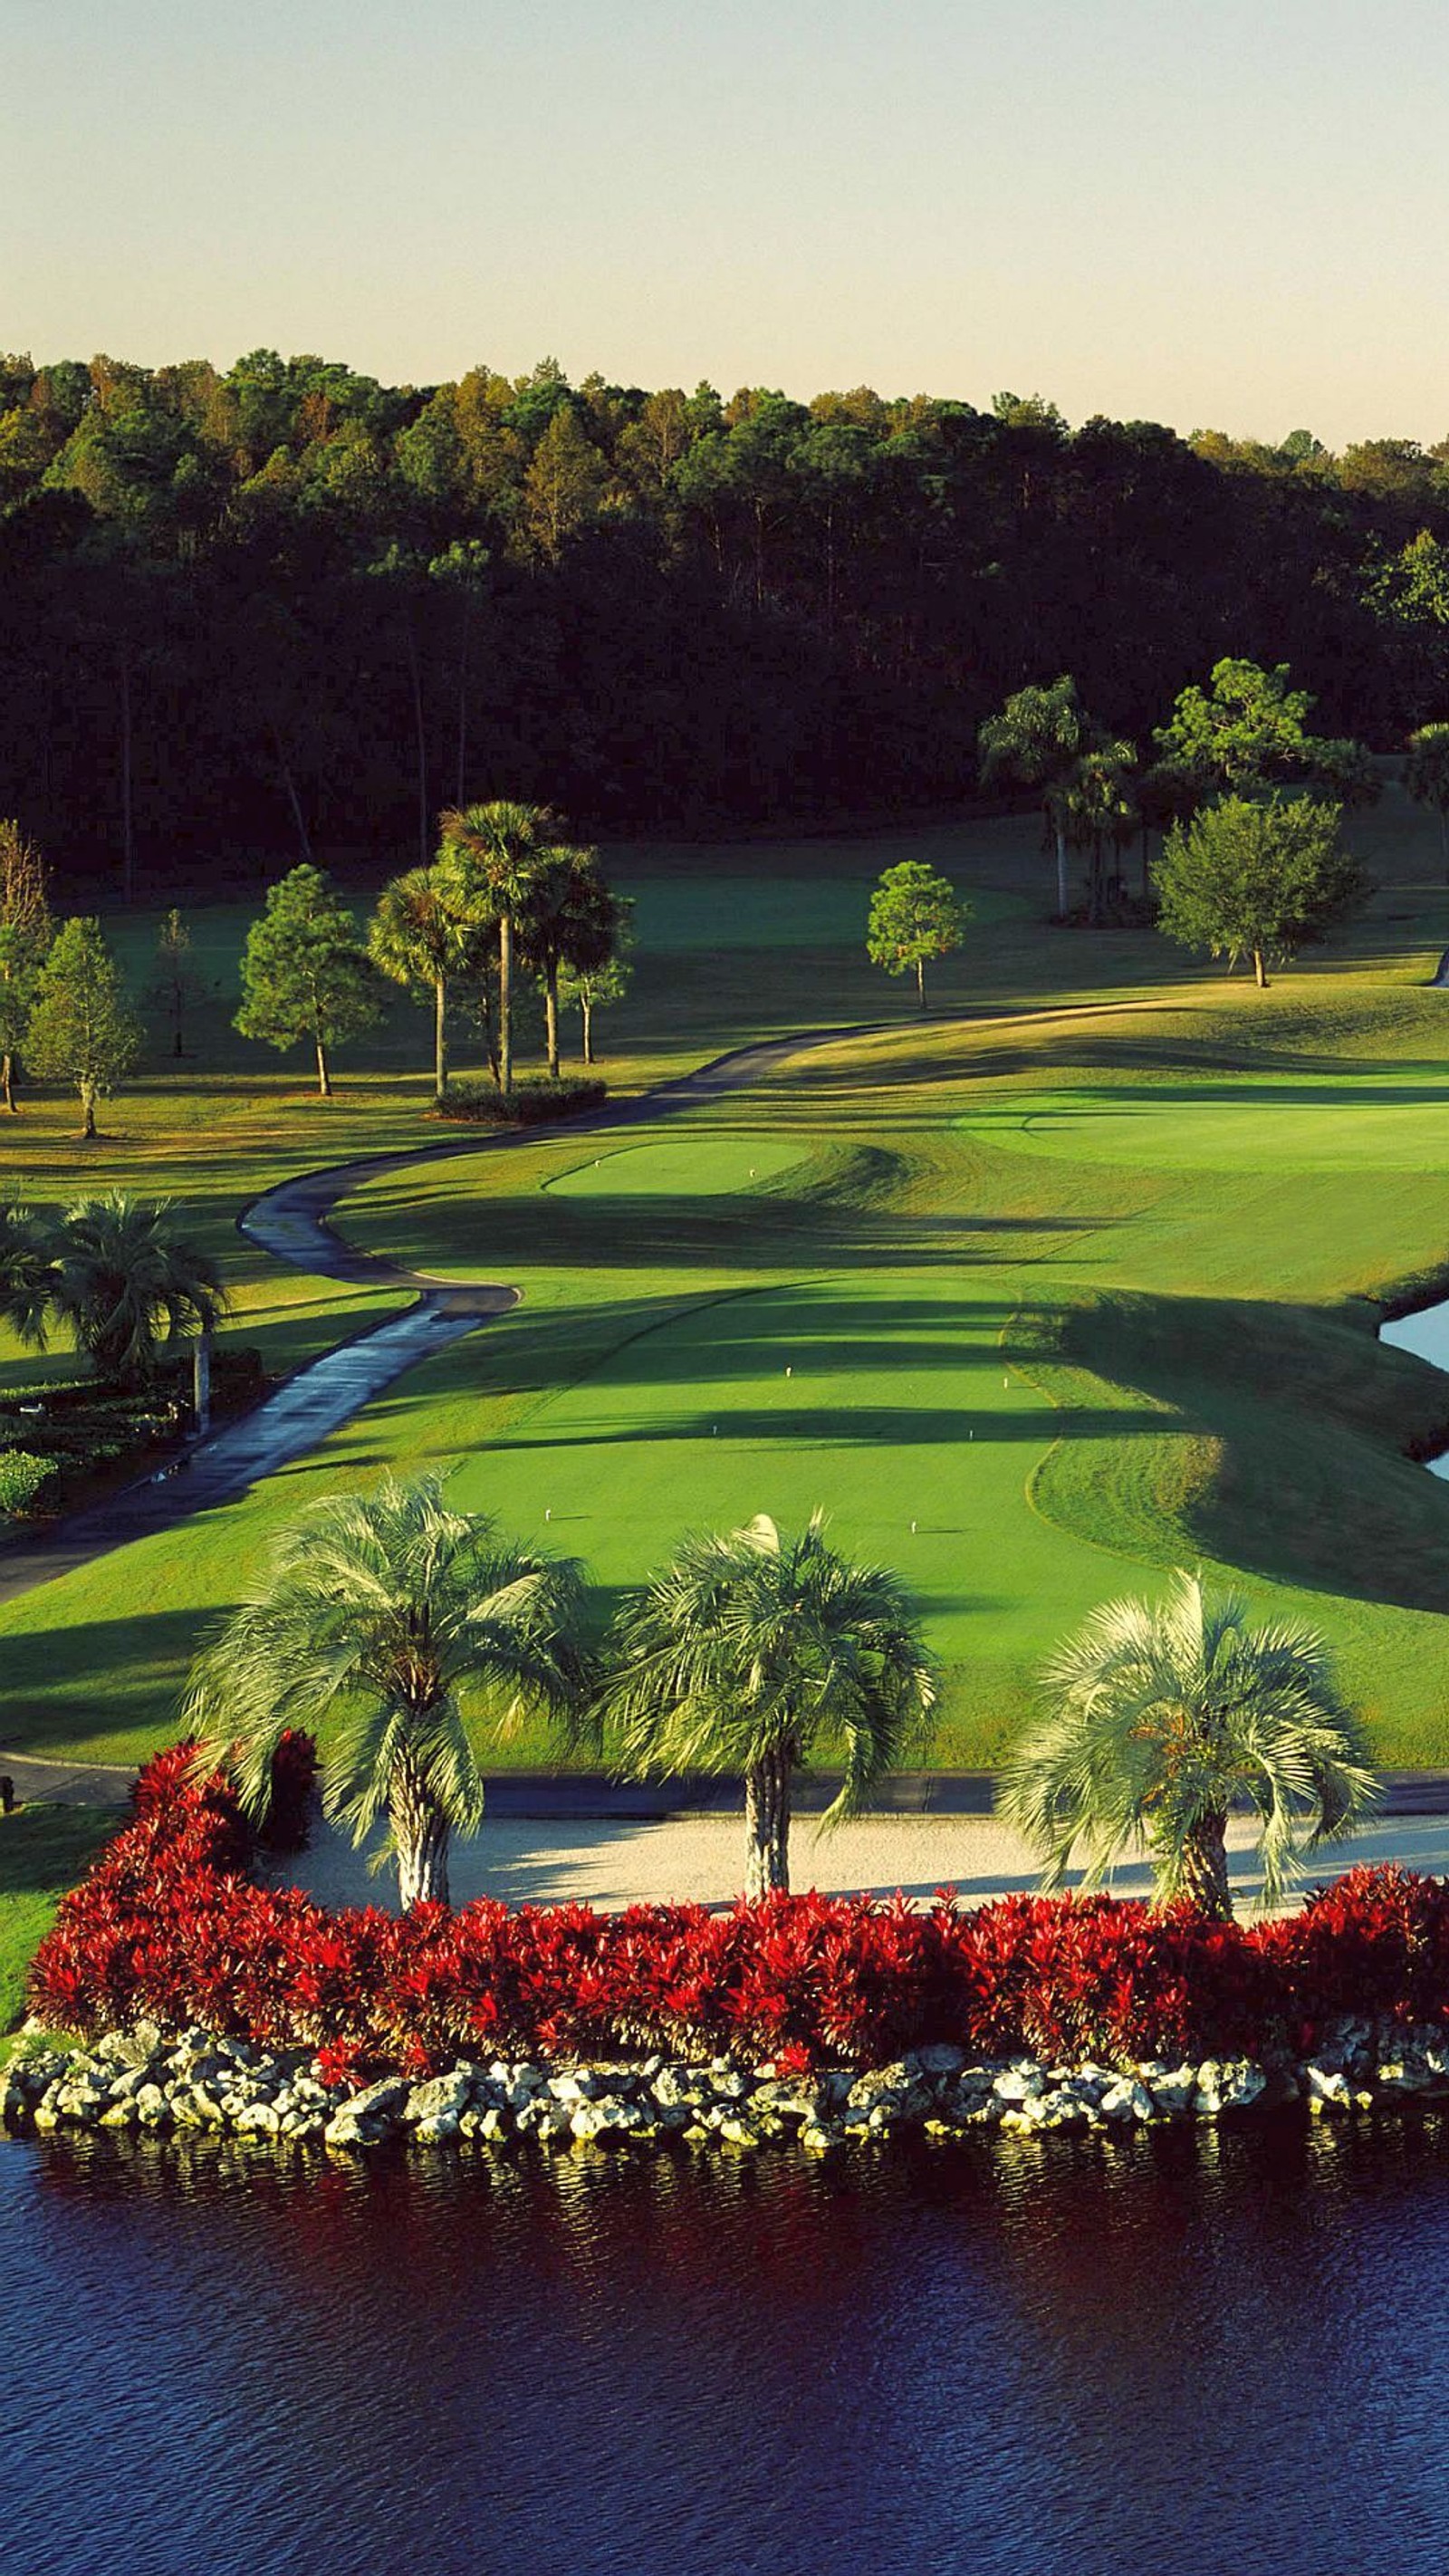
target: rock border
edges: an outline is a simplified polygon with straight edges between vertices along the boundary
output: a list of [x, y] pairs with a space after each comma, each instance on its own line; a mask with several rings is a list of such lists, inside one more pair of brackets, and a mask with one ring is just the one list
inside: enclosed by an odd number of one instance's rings
[[198, 2028], [170, 2036], [150, 2026], [109, 2034], [90, 2046], [31, 2045], [0, 2071], [0, 2127], [25, 2134], [74, 2128], [173, 2136], [210, 2132], [356, 2156], [397, 2141], [421, 2148], [532, 2142], [547, 2149], [684, 2146], [746, 2153], [780, 2142], [814, 2155], [911, 2131], [939, 2141], [979, 2132], [1109, 2131], [1303, 2105], [1313, 2114], [1376, 2110], [1411, 2099], [1449, 2101], [1449, 2032], [1355, 2019], [1336, 2023], [1312, 2058], [1147, 2060], [1124, 2066], [1058, 2064], [1026, 2057], [972, 2062], [954, 2045], [921, 2046], [886, 2066], [793, 2073], [769, 2064], [746, 2070], [720, 2057], [705, 2063], [664, 2058], [564, 2065], [521, 2059], [464, 2060], [424, 2080], [390, 2075], [360, 2088], [336, 2079], [310, 2050], [266, 2051]]

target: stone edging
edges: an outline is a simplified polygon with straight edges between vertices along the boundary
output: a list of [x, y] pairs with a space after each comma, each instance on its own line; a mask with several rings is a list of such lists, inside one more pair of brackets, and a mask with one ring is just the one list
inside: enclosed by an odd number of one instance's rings
[[1311, 2113], [1379, 2109], [1408, 2100], [1449, 2100], [1449, 2032], [1357, 2020], [1336, 2024], [1312, 2059], [1219, 2059], [1069, 2067], [1022, 2057], [971, 2063], [954, 2045], [925, 2046], [886, 2066], [795, 2074], [662, 2058], [567, 2066], [520, 2060], [466, 2061], [423, 2081], [391, 2076], [359, 2090], [327, 2078], [307, 2049], [269, 2053], [195, 2028], [177, 2038], [144, 2026], [69, 2051], [48, 2043], [19, 2055], [0, 2074], [0, 2127], [44, 2133], [66, 2127], [166, 2135], [209, 2131], [354, 2154], [399, 2141], [430, 2148], [472, 2141], [488, 2147], [531, 2141], [544, 2148], [685, 2146], [749, 2152], [778, 2141], [815, 2154], [912, 2130], [938, 2142], [978, 2131], [1108, 2130], [1306, 2104]]

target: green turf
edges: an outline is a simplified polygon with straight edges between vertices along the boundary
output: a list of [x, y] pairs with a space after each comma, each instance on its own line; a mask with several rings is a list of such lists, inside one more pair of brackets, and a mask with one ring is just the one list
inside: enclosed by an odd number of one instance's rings
[[[638, 905], [639, 981], [612, 1026], [610, 1075], [624, 1092], [754, 1035], [877, 1017], [892, 1024], [800, 1058], [755, 1088], [617, 1138], [531, 1138], [519, 1149], [414, 1166], [358, 1192], [336, 1220], [351, 1240], [442, 1276], [503, 1278], [524, 1291], [511, 1315], [418, 1369], [332, 1442], [243, 1502], [65, 1578], [1, 1613], [10, 1740], [121, 1756], [174, 1732], [177, 1687], [199, 1628], [228, 1603], [283, 1516], [342, 1479], [432, 1460], [453, 1468], [459, 1497], [584, 1558], [606, 1601], [658, 1561], [681, 1529], [826, 1507], [840, 1541], [895, 1565], [919, 1596], [945, 1673], [938, 1760], [989, 1760], [1022, 1716], [1041, 1654], [1093, 1601], [1193, 1560], [1241, 1577], [1258, 1606], [1307, 1614], [1335, 1639], [1387, 1760], [1449, 1760], [1449, 1720], [1439, 1680], [1449, 1628], [1449, 1494], [1405, 1454], [1449, 1422], [1449, 1381], [1374, 1342], [1375, 1294], [1449, 1263], [1449, 996], [1424, 986], [1446, 924], [1435, 837], [1395, 797], [1356, 827], [1380, 891], [1351, 937], [1266, 992], [1196, 970], [1146, 933], [1067, 934], [1040, 921], [1048, 874], [1031, 823], [865, 842], [614, 854]], [[286, 1358], [349, 1330], [380, 1301], [278, 1273], [230, 1234], [240, 1197], [309, 1161], [424, 1138], [425, 1075], [387, 1069], [425, 1055], [426, 1024], [403, 1011], [332, 1113], [308, 1108], [290, 1077], [230, 1066], [179, 1095], [159, 1078], [118, 1105], [110, 1178], [176, 1177], [234, 1263], [246, 1330]], [[908, 848], [947, 866], [978, 907], [966, 953], [942, 972], [941, 1003], [970, 1017], [918, 1028], [904, 993], [868, 972], [857, 945], [868, 881]], [[50, 1108], [23, 1124], [39, 1170], [73, 1171]], [[492, 1759], [538, 1760], [548, 1746], [529, 1732]]]
[[77, 1879], [103, 1842], [117, 1830], [118, 1818], [113, 1809], [33, 1804], [0, 1818], [0, 2042], [23, 2019], [26, 1970], [33, 1952], [51, 1923], [59, 1897]]

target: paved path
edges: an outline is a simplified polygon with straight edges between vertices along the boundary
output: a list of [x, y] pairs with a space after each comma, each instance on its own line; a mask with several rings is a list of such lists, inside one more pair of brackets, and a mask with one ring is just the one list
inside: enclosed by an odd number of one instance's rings
[[388, 1172], [467, 1153], [504, 1151], [539, 1142], [541, 1135], [589, 1135], [654, 1121], [749, 1086], [794, 1057], [845, 1040], [922, 1027], [1048, 1021], [1159, 1007], [1151, 1001], [1059, 1006], [1027, 1013], [966, 1012], [910, 1023], [842, 1024], [735, 1049], [697, 1070], [559, 1129], [493, 1130], [359, 1158], [300, 1175], [252, 1201], [237, 1220], [239, 1231], [273, 1257], [311, 1274], [413, 1294], [414, 1305], [363, 1330], [294, 1372], [248, 1414], [192, 1446], [181, 1458], [24, 1545], [0, 1550], [0, 1602], [17, 1598], [121, 1545], [181, 1524], [202, 1510], [224, 1503], [316, 1447], [416, 1363], [505, 1313], [520, 1301], [518, 1288], [503, 1282], [447, 1283], [350, 1247], [328, 1223], [338, 1200]]

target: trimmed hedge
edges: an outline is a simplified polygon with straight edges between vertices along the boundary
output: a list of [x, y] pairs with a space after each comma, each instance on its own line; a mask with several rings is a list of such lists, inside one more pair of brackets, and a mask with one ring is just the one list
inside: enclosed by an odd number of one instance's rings
[[445, 1100], [437, 1105], [433, 1114], [445, 1120], [467, 1123], [534, 1126], [563, 1121], [601, 1107], [607, 1099], [607, 1084], [602, 1078], [568, 1077], [556, 1081], [543, 1077], [526, 1077], [505, 1096], [490, 1082], [463, 1078], [450, 1084]]
[[979, 2055], [1118, 2063], [1309, 2048], [1326, 2023], [1355, 2012], [1420, 2024], [1449, 2023], [1449, 1885], [1394, 1868], [1355, 1870], [1284, 1920], [1239, 1927], [1105, 1897], [1013, 1897], [969, 1911], [944, 1892], [930, 1905], [806, 1894], [713, 1912], [699, 1905], [637, 1906], [611, 1916], [581, 1905], [420, 1907], [400, 1920], [374, 1907], [329, 1913], [296, 1891], [262, 1890], [248, 1880], [252, 1840], [226, 1779], [197, 1780], [190, 1747], [160, 1755], [138, 1782], [135, 1816], [63, 1905], [31, 1968], [30, 2005], [45, 2022], [89, 2036], [147, 2019], [170, 2031], [196, 2024], [267, 2047], [322, 2046], [339, 2069], [398, 2067], [413, 2074], [480, 2050], [597, 2057], [655, 2050], [787, 2065], [886, 2063], [909, 2047], [946, 2040]]

